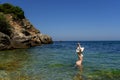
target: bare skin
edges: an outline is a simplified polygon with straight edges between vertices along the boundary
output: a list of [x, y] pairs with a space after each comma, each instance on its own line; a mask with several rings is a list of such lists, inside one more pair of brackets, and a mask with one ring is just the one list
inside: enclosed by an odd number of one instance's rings
[[82, 65], [83, 57], [80, 52], [79, 54], [78, 52], [78, 60], [76, 62], [76, 66], [80, 68]]
[[[82, 65], [83, 57], [81, 50], [78, 52], [77, 51], [78, 56], [78, 60], [76, 62], [76, 66], [80, 69], [82, 69]], [[80, 49], [80, 44], [78, 44], [77, 47], [78, 48]]]

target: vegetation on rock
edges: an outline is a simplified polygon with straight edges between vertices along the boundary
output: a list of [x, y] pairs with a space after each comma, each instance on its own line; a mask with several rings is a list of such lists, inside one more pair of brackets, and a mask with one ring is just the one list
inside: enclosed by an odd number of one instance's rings
[[17, 18], [21, 19], [25, 18], [24, 13], [24, 12], [20, 7], [16, 6], [14, 6], [8, 3], [3, 3], [5, 4], [0, 4], [0, 12], [3, 12], [5, 14], [14, 14], [14, 17]]
[[0, 32], [1, 32], [10, 36], [11, 34], [10, 25], [2, 13], [0, 13]]

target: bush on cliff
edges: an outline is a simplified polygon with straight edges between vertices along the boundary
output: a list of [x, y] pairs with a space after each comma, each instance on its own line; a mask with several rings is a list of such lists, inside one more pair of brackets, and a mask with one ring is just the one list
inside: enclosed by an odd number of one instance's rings
[[24, 13], [24, 12], [20, 7], [16, 6], [14, 6], [8, 3], [3, 3], [5, 4], [0, 4], [0, 12], [3, 12], [5, 14], [14, 14], [14, 17], [17, 18], [21, 19], [25, 18]]
[[3, 13], [0, 13], [0, 32], [1, 32], [10, 36], [11, 34], [10, 24], [8, 22], [4, 16]]

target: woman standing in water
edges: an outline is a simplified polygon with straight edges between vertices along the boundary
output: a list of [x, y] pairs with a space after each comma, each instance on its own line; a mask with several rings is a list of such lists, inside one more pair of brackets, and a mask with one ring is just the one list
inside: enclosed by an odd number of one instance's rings
[[84, 49], [84, 47], [81, 47], [79, 42], [77, 45], [76, 51], [78, 56], [78, 60], [76, 62], [76, 66], [80, 68], [81, 70], [82, 67], [83, 55], [82, 53]]

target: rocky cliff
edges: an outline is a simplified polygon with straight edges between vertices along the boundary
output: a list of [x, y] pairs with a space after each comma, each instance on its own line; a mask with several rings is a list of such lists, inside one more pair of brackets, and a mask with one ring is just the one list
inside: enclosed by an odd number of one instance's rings
[[2, 27], [4, 27], [4, 26], [0, 24], [0, 44], [0, 50], [10, 49], [21, 48], [28, 48], [33, 46], [37, 46], [43, 44], [49, 44], [53, 42], [51, 37], [47, 35], [43, 34], [38, 30], [25, 18], [21, 19], [17, 18], [14, 17], [14, 14], [8, 14], [0, 13], [1, 14], [2, 14], [8, 23], [10, 27], [9, 26], [9, 31], [2, 31], [3, 28], [1, 28]]

